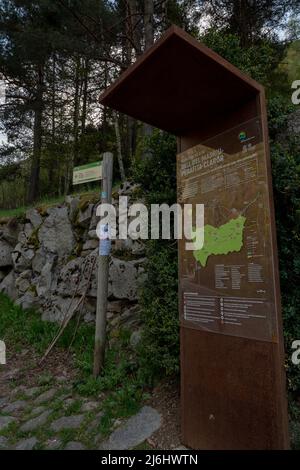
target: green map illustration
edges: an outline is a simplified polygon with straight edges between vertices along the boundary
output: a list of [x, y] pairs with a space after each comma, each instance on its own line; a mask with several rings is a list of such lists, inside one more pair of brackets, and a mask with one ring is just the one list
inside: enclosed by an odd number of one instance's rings
[[231, 252], [239, 252], [243, 244], [243, 230], [245, 225], [246, 217], [240, 215], [236, 218], [231, 220], [223, 225], [216, 227], [208, 224], [204, 226], [204, 244], [202, 248], [193, 252], [194, 258], [204, 267], [206, 266], [207, 260], [210, 255], [225, 255]]

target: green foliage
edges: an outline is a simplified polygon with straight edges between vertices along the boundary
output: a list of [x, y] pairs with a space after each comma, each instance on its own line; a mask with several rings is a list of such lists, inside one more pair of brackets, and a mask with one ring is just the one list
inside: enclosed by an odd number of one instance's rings
[[[293, 341], [300, 338], [300, 318], [299, 314], [300, 294], [299, 288], [300, 280], [300, 197], [299, 189], [300, 185], [300, 141], [299, 136], [291, 135], [286, 126], [287, 120], [294, 108], [279, 94], [269, 100], [268, 112], [271, 141], [271, 150], [273, 185], [279, 256], [279, 262], [285, 341], [288, 387], [292, 399], [300, 395], [300, 381], [299, 366], [292, 365], [291, 358], [292, 353], [291, 346]], [[294, 414], [293, 409], [291, 405], [291, 413]]]
[[147, 279], [142, 289], [140, 302], [142, 310], [142, 316], [144, 323], [144, 330], [143, 339], [139, 347], [140, 355], [141, 373], [144, 379], [151, 381], [153, 377], [157, 376], [162, 372], [167, 375], [178, 373], [179, 369], [179, 331], [178, 308], [178, 274], [177, 251], [177, 242], [169, 242], [161, 240], [153, 240], [148, 242], [147, 247], [147, 256], [148, 260], [145, 268], [147, 273]]
[[273, 95], [268, 101], [268, 116], [269, 134], [272, 139], [276, 139], [277, 134], [286, 131], [288, 120], [294, 108], [289, 100], [287, 100], [285, 96], [279, 93], [273, 93]]
[[2, 294], [0, 292], [0, 338], [7, 342], [8, 348], [10, 343], [14, 345], [14, 346], [26, 344], [34, 344], [37, 350], [41, 352], [47, 347], [54, 335], [57, 328], [52, 324], [48, 324], [41, 321], [40, 317], [34, 311], [24, 311], [19, 307], [15, 306], [12, 301]]
[[239, 37], [233, 34], [227, 33], [221, 30], [212, 29], [201, 39], [205, 44], [242, 71], [268, 88], [271, 88], [274, 80], [274, 73], [283, 55], [284, 51], [283, 47], [266, 40], [248, 47], [241, 47], [241, 42]]
[[[144, 380], [151, 380], [161, 372], [169, 375], [179, 371], [179, 335], [178, 312], [178, 293], [177, 242], [165, 240], [149, 240], [146, 245], [147, 262], [146, 266], [147, 278], [141, 290], [140, 301], [144, 326], [143, 338], [139, 348], [140, 369], [139, 373]], [[142, 186], [141, 194], [145, 199], [147, 204], [155, 203], [160, 204], [164, 203], [173, 204], [176, 200], [176, 142], [174, 137], [156, 130], [150, 140], [144, 142], [151, 155], [151, 159], [149, 158], [136, 162], [133, 170], [134, 180]]]
[[287, 359], [288, 386], [293, 396], [299, 396], [300, 392], [300, 381], [299, 366], [292, 365], [291, 358], [292, 353], [291, 346], [293, 341], [300, 338], [300, 318], [299, 314], [300, 294], [299, 288], [300, 282], [300, 198], [299, 190], [300, 184], [300, 144], [292, 140], [286, 139], [286, 148], [281, 144], [274, 142], [271, 147], [272, 151], [272, 161], [276, 217], [279, 254], [280, 274], [285, 338]]
[[156, 204], [166, 203], [171, 204], [176, 202], [176, 141], [174, 136], [162, 132], [158, 130], [154, 130], [152, 137], [145, 140], [142, 145], [146, 149], [149, 154], [149, 158], [135, 160], [132, 171], [133, 180], [142, 186], [142, 194], [145, 198], [147, 204], [158, 203]]
[[300, 40], [298, 40], [293, 42], [289, 45], [285, 56], [283, 60], [280, 65], [280, 68], [284, 70], [287, 74], [289, 83], [291, 83], [295, 80], [299, 80], [300, 74], [300, 63], [299, 59], [300, 53]]

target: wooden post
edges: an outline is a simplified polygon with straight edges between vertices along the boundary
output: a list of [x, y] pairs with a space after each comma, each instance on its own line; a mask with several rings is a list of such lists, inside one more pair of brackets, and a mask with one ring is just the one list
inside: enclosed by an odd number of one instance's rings
[[[105, 352], [106, 332], [107, 299], [108, 291], [109, 263], [110, 240], [100, 239], [98, 262], [97, 285], [97, 300], [96, 317], [95, 338], [94, 361], [93, 374], [95, 378], [100, 374], [104, 363]], [[102, 182], [101, 203], [111, 203], [111, 202], [113, 167], [113, 154], [109, 152], [105, 152], [103, 155], [102, 170]]]

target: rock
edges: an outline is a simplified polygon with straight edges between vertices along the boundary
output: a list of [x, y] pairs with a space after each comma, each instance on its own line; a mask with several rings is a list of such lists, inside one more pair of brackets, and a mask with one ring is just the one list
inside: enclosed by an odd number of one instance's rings
[[93, 429], [92, 430], [96, 428], [100, 425], [102, 417], [104, 416], [104, 412], [102, 411], [100, 411], [100, 412], [96, 414], [95, 419], [90, 423], [89, 424], [89, 429]]
[[22, 244], [27, 244], [33, 232], [33, 226], [30, 224], [32, 223], [25, 223], [22, 229], [19, 233], [18, 238], [18, 242]]
[[7, 428], [10, 424], [17, 421], [15, 417], [9, 416], [0, 416], [0, 431], [2, 431]]
[[0, 409], [7, 405], [8, 401], [8, 398], [6, 397], [1, 397], [0, 400]]
[[96, 281], [97, 265], [97, 255], [98, 249], [96, 249], [85, 258], [81, 257], [73, 259], [62, 268], [59, 274], [57, 284], [56, 293], [63, 297], [67, 295], [70, 296], [75, 294], [80, 295], [84, 293], [88, 282], [91, 269], [93, 268], [91, 280], [91, 285], [90, 290], [86, 293], [90, 297], [97, 297], [97, 285]]
[[110, 435], [109, 439], [101, 444], [100, 449], [103, 450], [124, 450], [133, 448], [140, 444], [150, 437], [161, 425], [161, 416], [156, 410], [148, 406], [144, 406], [138, 414], [128, 419], [126, 423], [117, 429]]
[[0, 450], [8, 450], [10, 446], [9, 447], [9, 442], [7, 438], [3, 436], [0, 436]]
[[43, 311], [42, 318], [44, 321], [55, 322], [62, 322], [64, 318], [67, 318], [71, 314], [73, 309], [78, 305], [79, 297], [73, 298], [61, 298], [63, 297], [53, 295], [48, 299], [46, 301], [43, 305]]
[[17, 290], [15, 286], [15, 275], [14, 271], [11, 271], [3, 280], [0, 285], [0, 292], [3, 292], [13, 300], [17, 299]]
[[35, 273], [39, 273], [41, 272], [43, 268], [45, 263], [46, 257], [47, 256], [45, 252], [42, 248], [39, 248], [35, 253], [35, 255], [33, 259], [32, 260], [32, 268]]
[[27, 407], [27, 402], [23, 400], [20, 400], [10, 403], [3, 408], [2, 411], [3, 412], [9, 414], [9, 413], [13, 413], [17, 411], [22, 410]]
[[61, 375], [56, 377], [56, 381], [60, 383], [67, 382], [69, 380], [68, 376], [64, 375]]
[[136, 328], [140, 326], [141, 322], [139, 314], [139, 305], [133, 305], [122, 312], [121, 316], [115, 319], [111, 322], [112, 326], [117, 325], [121, 325], [127, 329], [131, 329]]
[[[89, 228], [89, 232], [92, 231], [94, 231], [96, 235], [96, 229], [96, 228], [99, 221], [99, 216], [96, 214], [98, 206], [102, 203], [100, 201], [94, 205], [92, 216]], [[90, 237], [93, 238], [98, 238], [97, 235], [94, 237]]]
[[43, 406], [39, 406], [37, 407], [33, 409], [32, 408], [31, 415], [33, 416], [37, 416], [44, 412], [47, 409]]
[[64, 408], [67, 408], [75, 402], [75, 399], [73, 398], [68, 398], [64, 400], [63, 404]]
[[78, 216], [77, 220], [77, 224], [83, 227], [89, 227], [92, 216], [94, 204], [88, 204], [88, 205], [84, 210], [80, 210]]
[[40, 306], [40, 299], [33, 294], [33, 292], [27, 291], [24, 295], [15, 301], [15, 305], [21, 306], [20, 307], [25, 310], [28, 309], [38, 309]]
[[22, 279], [31, 280], [32, 276], [32, 270], [28, 270], [30, 269], [23, 271], [19, 274], [19, 278]]
[[46, 410], [41, 414], [36, 417], [32, 418], [27, 421], [20, 427], [20, 431], [23, 432], [29, 432], [33, 431], [42, 426], [46, 423], [49, 416], [51, 414], [52, 410]]
[[99, 403], [97, 402], [91, 401], [83, 404], [81, 410], [83, 412], [88, 412], [96, 410], [99, 406]]
[[116, 299], [122, 299], [137, 300], [138, 281], [141, 276], [143, 271], [141, 270], [144, 260], [138, 261], [124, 261], [112, 256], [109, 268], [109, 291]]
[[72, 251], [75, 245], [75, 240], [70, 222], [68, 216], [68, 212], [67, 207], [54, 207], [47, 210], [49, 215], [41, 226], [38, 232], [38, 238], [42, 247], [52, 253], [54, 253], [61, 257], [69, 255]]
[[46, 295], [50, 290], [52, 286], [53, 277], [52, 274], [53, 261], [48, 261], [44, 260], [44, 265], [41, 270], [39, 280], [36, 286], [37, 295], [40, 296]]
[[115, 300], [117, 301], [108, 301], [107, 304], [107, 311], [110, 312], [117, 313], [121, 313], [124, 302], [125, 301], [119, 300]]
[[98, 237], [95, 229], [91, 230], [89, 230], [88, 233], [88, 237], [91, 239], [97, 239], [95, 240], [99, 241], [99, 238]]
[[132, 249], [134, 242], [131, 238], [126, 238], [128, 239], [116, 239], [114, 245], [114, 251], [128, 252], [133, 250]]
[[137, 241], [133, 241], [133, 246], [132, 244], [131, 252], [133, 256], [144, 256], [145, 254], [145, 246], [143, 242], [136, 240]]
[[142, 337], [142, 330], [137, 330], [132, 333], [130, 339], [130, 345], [135, 349], [140, 342]]
[[57, 392], [57, 390], [53, 388], [54, 389], [51, 389], [47, 390], [36, 398], [35, 401], [36, 404], [40, 404], [46, 402], [53, 399]]
[[23, 394], [24, 392], [25, 396], [30, 398], [37, 394], [40, 390], [40, 387], [32, 387], [30, 388], [24, 389]]
[[66, 446], [64, 449], [65, 450], [85, 450], [86, 448], [82, 443], [74, 441], [70, 441]]
[[15, 449], [16, 450], [32, 450], [37, 443], [38, 442], [36, 437], [30, 437], [32, 438], [27, 438], [20, 441], [16, 444]]
[[85, 250], [93, 250], [99, 246], [99, 240], [97, 239], [88, 239], [84, 244], [82, 248], [83, 252]]
[[92, 313], [88, 311], [89, 312], [86, 312], [83, 318], [83, 320], [87, 323], [94, 323], [95, 321], [95, 313]]
[[50, 426], [51, 430], [55, 432], [58, 432], [64, 429], [75, 429], [79, 428], [84, 419], [84, 415], [70, 415], [72, 416], [68, 416], [62, 417], [52, 422]]
[[69, 205], [69, 217], [71, 222], [74, 222], [77, 214], [78, 212], [78, 207], [80, 202], [80, 198], [78, 197], [69, 197], [71, 198], [67, 201], [66, 199], [66, 201]]
[[12, 253], [12, 256], [14, 268], [16, 272], [21, 272], [31, 267], [32, 260], [35, 254], [33, 249], [32, 248], [28, 248], [28, 246], [21, 243], [18, 243], [14, 249]]
[[13, 248], [6, 242], [2, 240], [0, 240], [0, 268], [11, 266], [12, 266], [13, 262], [12, 261], [12, 254]]
[[43, 218], [35, 208], [32, 208], [26, 211], [26, 219], [30, 221], [33, 227], [36, 228], [40, 226], [43, 222]]
[[21, 295], [25, 293], [29, 288], [31, 284], [30, 283], [28, 279], [24, 278], [21, 276], [20, 276], [16, 279], [15, 283], [18, 290]]
[[47, 450], [55, 450], [59, 448], [62, 444], [62, 441], [60, 439], [56, 438], [51, 438], [53, 439], [49, 439], [46, 441], [45, 448]]
[[84, 288], [83, 281], [81, 272], [82, 270], [83, 258], [79, 257], [68, 262], [61, 270], [58, 277], [58, 282], [56, 292], [62, 296], [69, 296], [75, 294], [76, 288], [79, 294], [83, 292], [83, 286]]
[[5, 278], [6, 274], [5, 272], [1, 271], [0, 272], [0, 284], [4, 278]]
[[18, 240], [19, 233], [22, 231], [23, 227], [17, 220], [16, 218], [13, 218], [9, 220], [7, 224], [1, 226], [0, 233], [0, 238], [8, 242], [11, 246], [15, 246], [17, 244]]

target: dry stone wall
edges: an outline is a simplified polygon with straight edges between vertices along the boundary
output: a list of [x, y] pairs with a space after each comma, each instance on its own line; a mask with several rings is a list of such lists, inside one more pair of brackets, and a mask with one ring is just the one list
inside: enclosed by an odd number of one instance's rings
[[[25, 309], [34, 308], [41, 312], [43, 320], [60, 322], [75, 309], [80, 310], [77, 306], [80, 302], [82, 295], [86, 294], [81, 306], [82, 317], [86, 322], [94, 321], [95, 315], [97, 291], [97, 264], [98, 242], [96, 231], [98, 220], [96, 214], [97, 202], [86, 196], [67, 196], [64, 203], [55, 207], [29, 209], [23, 217], [0, 221], [0, 291], [5, 293]], [[112, 243], [112, 253], [109, 269], [108, 317], [111, 328], [116, 328], [121, 325], [133, 329], [139, 328], [140, 322], [138, 312], [138, 288], [145, 275], [144, 265], [145, 261], [143, 245], [139, 241], [125, 240], [118, 240]], [[113, 201], [117, 208], [119, 195], [127, 195], [130, 201], [132, 187], [127, 183], [118, 192]]]

